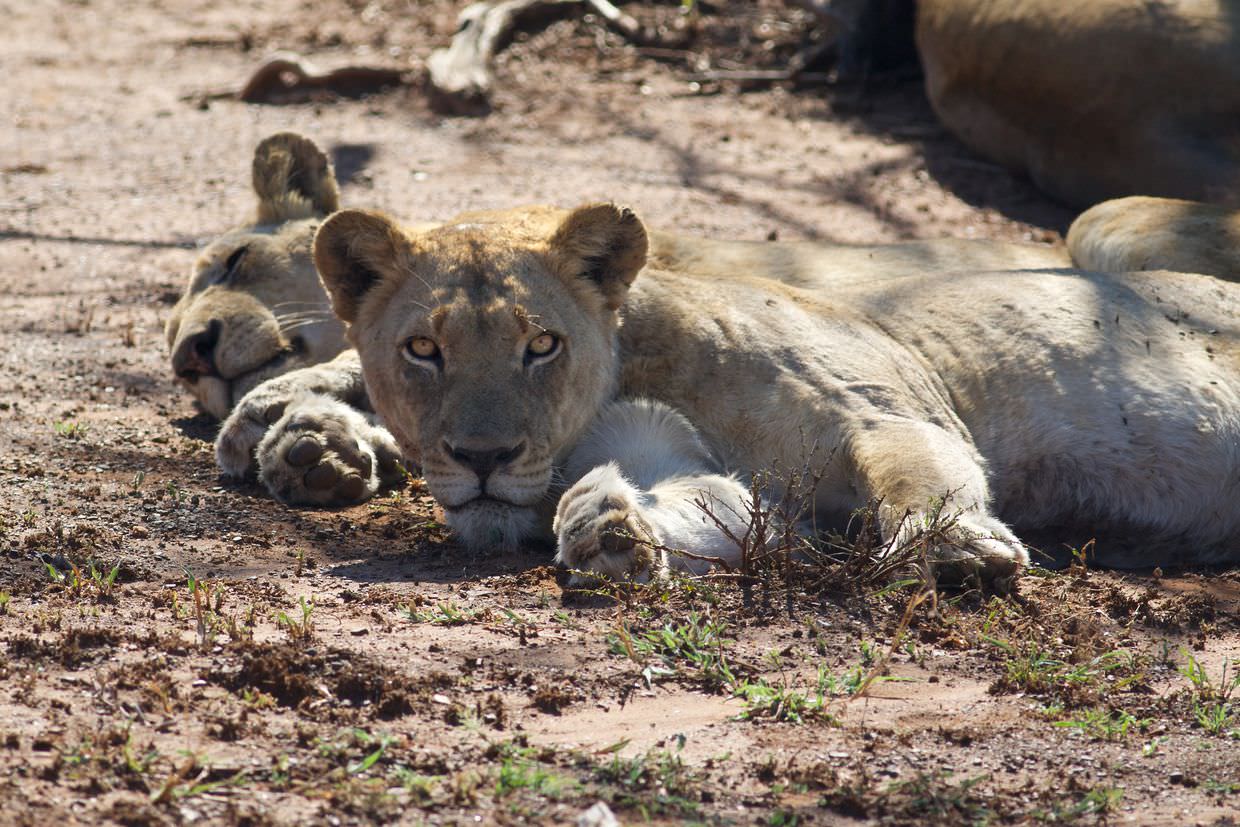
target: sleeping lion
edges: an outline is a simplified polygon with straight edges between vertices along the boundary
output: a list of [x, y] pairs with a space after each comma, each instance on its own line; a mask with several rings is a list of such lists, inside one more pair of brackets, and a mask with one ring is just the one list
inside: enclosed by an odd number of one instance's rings
[[[1007, 245], [865, 248], [704, 242], [649, 233], [634, 213], [609, 204], [472, 213], [437, 225], [406, 229], [381, 214], [347, 209], [322, 220], [309, 197], [305, 209], [228, 235], [206, 252], [169, 333], [175, 367], [186, 336], [215, 333], [198, 376], [180, 374], [191, 388], [207, 377], [224, 384], [215, 413], [228, 413], [216, 446], [221, 465], [232, 474], [256, 470], [276, 495], [290, 502], [340, 503], [364, 499], [395, 473], [398, 456], [417, 465], [463, 543], [505, 547], [550, 532], [560, 562], [579, 574], [644, 579], [669, 568], [700, 571], [707, 556], [734, 562], [739, 551], [695, 503], [705, 500], [731, 531], [742, 531], [747, 475], [760, 469], [801, 467], [812, 442], [822, 478], [814, 505], [819, 525], [842, 525], [856, 508], [879, 499], [887, 537], [914, 530], [930, 509], [958, 514], [953, 534], [933, 552], [942, 570], [1007, 588], [1029, 559], [1018, 533], [1083, 525], [1095, 532], [1140, 533], [1146, 542], [1107, 561], [1119, 565], [1236, 560], [1240, 513], [1226, 504], [1240, 471], [1236, 349], [1240, 288], [1206, 277], [1163, 272], [1110, 275], [1069, 270], [1058, 251]], [[306, 318], [328, 329], [338, 324], [305, 297], [293, 323], [267, 310], [276, 353], [256, 351], [225, 376], [216, 357], [231, 323], [193, 309], [214, 289], [225, 295], [272, 271], [249, 251], [289, 235], [294, 221], [313, 233], [314, 260], [348, 344], [334, 359], [285, 372], [258, 385], [250, 376], [305, 361], [312, 346], [293, 342]], [[314, 145], [278, 135], [281, 169], [329, 168], [296, 160]], [[285, 179], [305, 195], [325, 183], [301, 172]]]

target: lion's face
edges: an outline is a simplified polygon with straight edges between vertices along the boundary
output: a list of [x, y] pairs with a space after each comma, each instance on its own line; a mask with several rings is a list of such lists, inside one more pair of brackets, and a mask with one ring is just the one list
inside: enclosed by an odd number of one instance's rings
[[222, 235], [206, 248], [195, 263], [187, 289], [173, 309], [166, 326], [173, 373], [211, 415], [224, 419], [237, 400], [263, 381], [293, 369], [329, 360], [344, 348], [343, 325], [334, 317], [310, 256], [313, 235], [322, 218], [338, 207], [335, 180], [326, 157], [313, 143], [299, 136], [283, 133], [266, 139], [257, 147], [252, 174], [259, 205], [255, 222]]
[[617, 376], [617, 312], [629, 284], [645, 261], [646, 231], [633, 214], [605, 205], [566, 212], [539, 208], [510, 213], [475, 214], [424, 233], [406, 233], [380, 215], [355, 211], [340, 212], [322, 226], [315, 241], [315, 257], [336, 311], [349, 325], [348, 337], [359, 351], [371, 400], [409, 458], [419, 462], [432, 493], [444, 508], [450, 523], [467, 544], [511, 546], [533, 531], [537, 506], [549, 495], [556, 465], [615, 389]]

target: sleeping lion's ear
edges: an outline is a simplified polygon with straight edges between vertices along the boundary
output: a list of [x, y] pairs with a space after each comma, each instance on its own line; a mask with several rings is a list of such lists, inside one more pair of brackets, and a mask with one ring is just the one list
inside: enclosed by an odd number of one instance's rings
[[611, 204], [596, 204], [577, 208], [562, 222], [549, 242], [549, 248], [557, 257], [564, 277], [583, 279], [593, 282], [604, 295], [608, 308], [614, 310], [622, 305], [628, 289], [645, 263], [648, 245], [647, 233], [641, 221], [631, 210]]
[[337, 182], [328, 158], [313, 141], [295, 133], [285, 132], [275, 134], [263, 140], [256, 148], [252, 166], [252, 183], [258, 199], [258, 223], [264, 224], [328, 214], [340, 209]]
[[331, 300], [334, 312], [344, 323], [353, 323], [365, 295], [380, 283], [385, 272], [391, 272], [398, 256], [409, 246], [404, 234], [393, 221], [380, 213], [360, 210], [345, 210], [333, 214], [317, 231], [314, 241], [314, 257], [317, 270]]

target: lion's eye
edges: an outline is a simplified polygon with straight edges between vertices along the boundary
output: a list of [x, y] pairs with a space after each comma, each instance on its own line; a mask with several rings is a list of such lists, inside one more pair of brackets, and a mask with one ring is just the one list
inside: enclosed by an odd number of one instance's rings
[[417, 360], [430, 361], [438, 360], [440, 356], [440, 351], [436, 343], [431, 339], [424, 337], [413, 337], [406, 342], [405, 349], [408, 355]]
[[221, 283], [230, 279], [233, 275], [248, 251], [248, 246], [242, 246], [231, 253], [225, 261], [222, 273], [216, 278], [215, 283]]
[[543, 333], [530, 341], [527, 347], [527, 355], [530, 357], [544, 357], [552, 354], [559, 348], [560, 342], [559, 338], [553, 334], [547, 333]]

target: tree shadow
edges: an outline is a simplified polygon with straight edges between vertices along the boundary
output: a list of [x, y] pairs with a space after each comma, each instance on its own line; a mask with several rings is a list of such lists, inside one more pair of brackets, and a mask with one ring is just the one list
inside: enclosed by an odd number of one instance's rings
[[195, 241], [186, 239], [174, 240], [109, 238], [68, 234], [50, 234], [4, 228], [0, 228], [0, 241], [11, 240], [26, 240], [78, 244], [109, 246], [182, 249], [191, 250], [198, 246]]

